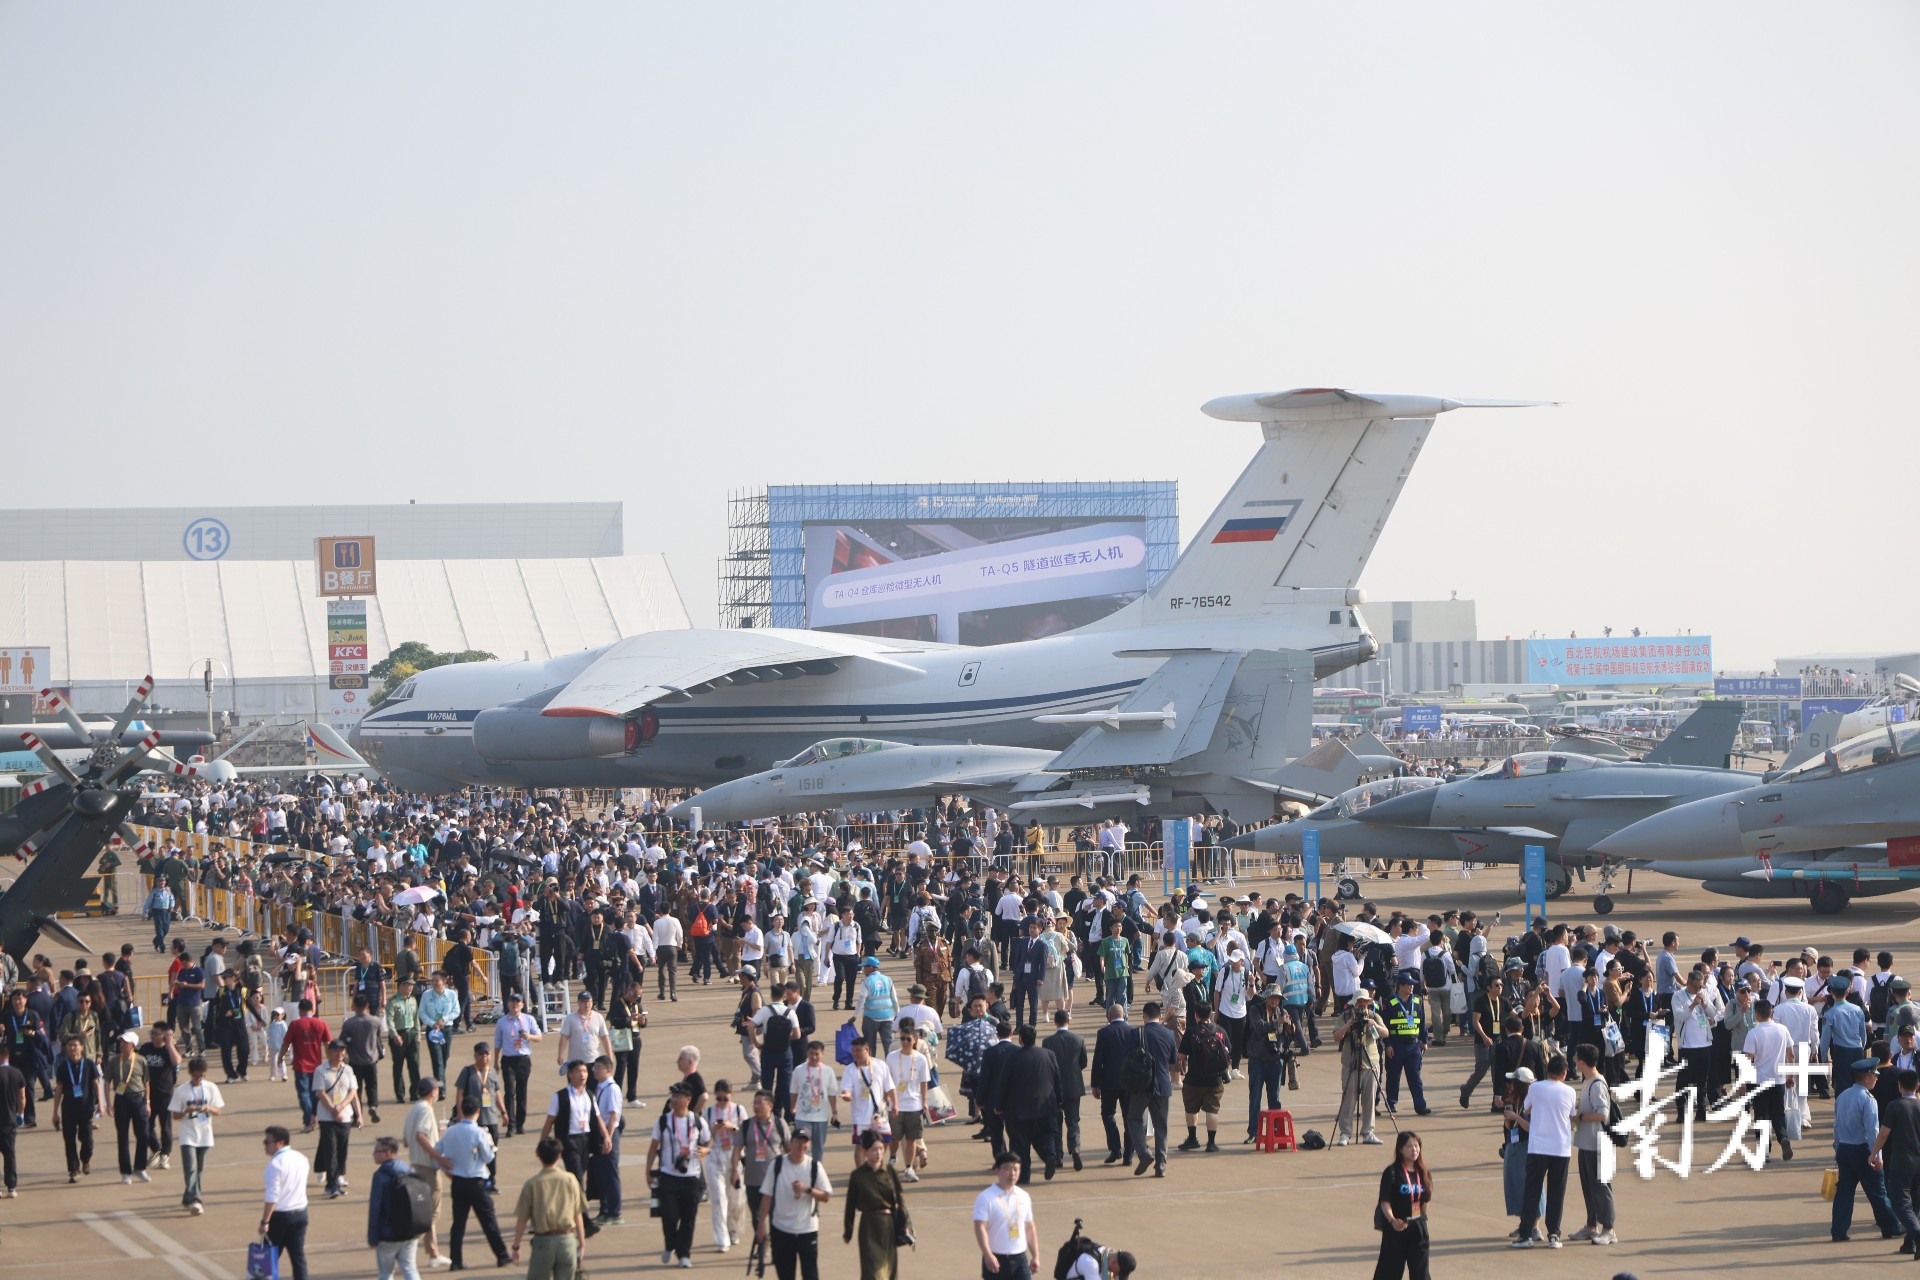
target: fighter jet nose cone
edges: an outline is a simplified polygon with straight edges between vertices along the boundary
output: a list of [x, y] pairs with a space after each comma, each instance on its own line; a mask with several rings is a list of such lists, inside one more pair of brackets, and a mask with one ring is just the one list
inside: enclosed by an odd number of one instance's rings
[[108, 816], [112, 809], [115, 801], [114, 793], [100, 789], [83, 789], [76, 794], [73, 801], [73, 806], [76, 812], [87, 819], [99, 819]]
[[1253, 850], [1257, 848], [1255, 838], [1260, 832], [1256, 830], [1251, 830], [1235, 835], [1224, 842], [1226, 847], [1238, 850]]
[[1410, 827], [1424, 827], [1432, 825], [1435, 802], [1441, 787], [1429, 787], [1375, 803], [1354, 816], [1360, 821], [1374, 825]]
[[1597, 842], [1591, 851], [1610, 858], [1695, 862], [1712, 859], [1739, 857], [1746, 852], [1739, 827], [1737, 803], [1714, 798], [1682, 805], [1644, 818]]

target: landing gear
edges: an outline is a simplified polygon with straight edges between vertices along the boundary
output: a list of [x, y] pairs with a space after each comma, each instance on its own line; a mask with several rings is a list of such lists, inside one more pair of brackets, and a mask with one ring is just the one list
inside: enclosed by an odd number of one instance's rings
[[1809, 897], [1810, 904], [1814, 913], [1822, 915], [1835, 915], [1845, 910], [1850, 903], [1851, 893], [1846, 887], [1829, 880], [1817, 880], [1814, 885]]
[[1602, 915], [1610, 914], [1614, 907], [1614, 900], [1610, 895], [1603, 893], [1596, 896], [1593, 903], [1593, 908], [1596, 913]]
[[1606, 915], [1611, 913], [1615, 905], [1610, 893], [1618, 865], [1605, 861], [1598, 867], [1598, 878], [1597, 895], [1592, 906], [1597, 914]]
[[1349, 901], [1359, 898], [1361, 890], [1357, 878], [1343, 876], [1337, 881], [1336, 893], [1338, 900]]
[[1559, 898], [1567, 893], [1572, 885], [1572, 876], [1562, 864], [1549, 860], [1545, 868], [1546, 875], [1544, 887], [1545, 897], [1551, 901]]

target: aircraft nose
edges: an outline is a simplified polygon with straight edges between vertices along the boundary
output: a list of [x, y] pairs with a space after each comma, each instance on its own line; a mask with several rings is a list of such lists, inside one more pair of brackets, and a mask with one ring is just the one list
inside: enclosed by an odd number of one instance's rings
[[1355, 816], [1365, 824], [1401, 827], [1427, 827], [1432, 825], [1435, 805], [1439, 787], [1430, 787], [1375, 803]]
[[1738, 823], [1739, 803], [1719, 798], [1709, 798], [1650, 815], [1595, 843], [1591, 851], [1610, 858], [1689, 862], [1740, 857], [1746, 852]]
[[1225, 842], [1227, 847], [1240, 850], [1274, 854], [1297, 854], [1300, 848], [1301, 822], [1279, 823], [1240, 833]]

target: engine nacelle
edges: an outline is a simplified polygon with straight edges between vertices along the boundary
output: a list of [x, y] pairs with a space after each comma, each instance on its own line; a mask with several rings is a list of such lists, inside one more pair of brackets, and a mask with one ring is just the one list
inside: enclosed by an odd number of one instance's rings
[[609, 716], [544, 717], [538, 710], [518, 707], [484, 709], [474, 719], [473, 740], [477, 753], [486, 760], [561, 760], [622, 755], [634, 749], [639, 739], [638, 727], [632, 720]]

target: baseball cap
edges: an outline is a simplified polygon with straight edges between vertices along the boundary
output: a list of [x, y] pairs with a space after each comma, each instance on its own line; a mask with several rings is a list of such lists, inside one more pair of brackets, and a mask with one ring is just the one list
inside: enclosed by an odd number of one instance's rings
[[924, 997], [927, 993], [926, 986], [917, 983], [909, 986], [908, 990], [908, 994], [917, 999]]
[[874, 968], [879, 968], [879, 962], [876, 957], [869, 956], [863, 959], [861, 967], [865, 968], [869, 967]]
[[138, 1045], [140, 1041], [138, 1034], [130, 1030], [121, 1033], [119, 1039], [127, 1043]]
[[1536, 1082], [1536, 1077], [1530, 1068], [1522, 1066], [1510, 1073], [1510, 1079], [1518, 1083], [1530, 1085]]

